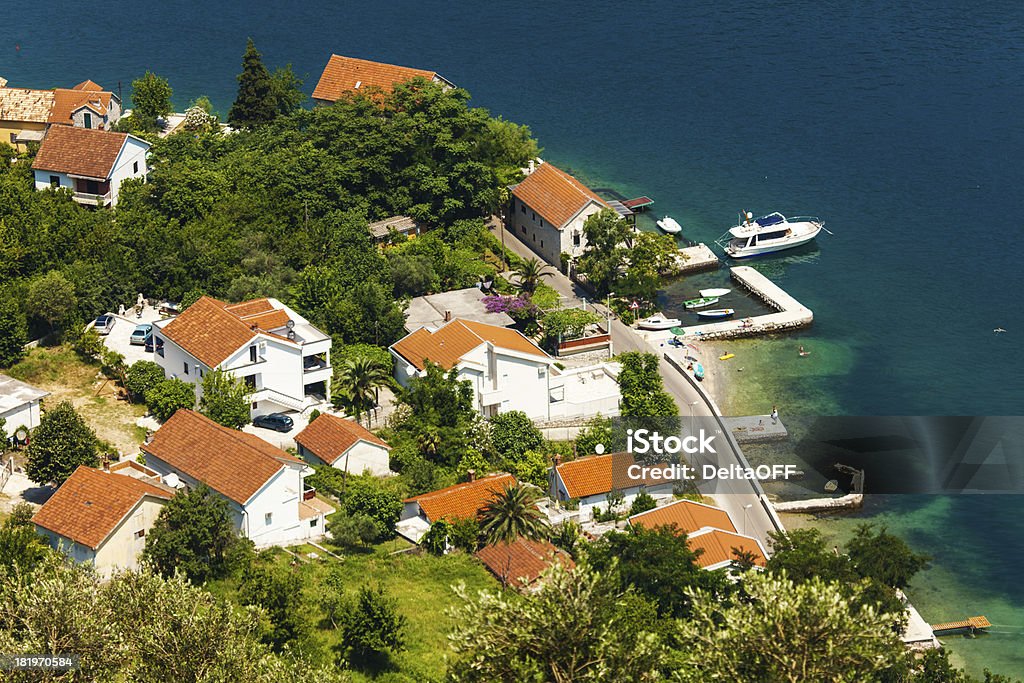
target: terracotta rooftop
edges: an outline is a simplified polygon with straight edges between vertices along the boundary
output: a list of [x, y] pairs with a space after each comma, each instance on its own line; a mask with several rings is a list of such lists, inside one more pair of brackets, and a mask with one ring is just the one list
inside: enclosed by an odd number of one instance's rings
[[417, 368], [421, 370], [425, 368], [425, 360], [440, 365], [445, 371], [455, 366], [463, 356], [484, 343], [491, 342], [496, 347], [520, 353], [537, 356], [547, 360], [551, 360], [543, 350], [516, 330], [474, 321], [455, 319], [434, 331], [424, 328], [416, 330], [392, 345], [392, 349]]
[[174, 496], [170, 491], [132, 477], [106, 472], [80, 465], [42, 507], [37, 511], [32, 520], [38, 526], [90, 548], [96, 550], [146, 495], [168, 501]]
[[377, 87], [389, 92], [396, 83], [407, 81], [415, 77], [422, 77], [429, 81], [438, 77], [435, 72], [359, 59], [332, 54], [312, 95], [313, 99], [335, 102], [346, 92], [353, 92], [369, 87]]
[[622, 491], [626, 489], [641, 486], [654, 486], [668, 484], [666, 480], [649, 477], [645, 479], [635, 479], [628, 476], [628, 468], [636, 462], [629, 452], [616, 453], [586, 457], [560, 464], [556, 469], [568, 493], [571, 498], [580, 498], [608, 493], [614, 489]]
[[267, 299], [259, 299], [237, 304], [229, 304], [204, 295], [161, 329], [162, 334], [210, 368], [215, 368], [257, 336], [259, 332], [267, 333], [285, 326], [288, 321], [288, 313], [282, 309], [275, 309]]
[[240, 504], [244, 504], [288, 463], [305, 463], [254, 435], [222, 426], [196, 412], [189, 410], [178, 410], [155, 434], [151, 442], [142, 446], [142, 450], [169, 465], [172, 469], [208, 485], [211, 489]]
[[119, 154], [127, 139], [127, 134], [59, 125], [50, 127], [41, 144], [32, 167], [32, 169], [70, 174], [103, 180], [109, 178]]
[[572, 176], [562, 171], [549, 163], [542, 163], [512, 190], [512, 194], [556, 228], [560, 229], [591, 202], [595, 202], [602, 206], [608, 205], [592, 191]]
[[295, 441], [327, 463], [333, 465], [344, 453], [361, 440], [390, 449], [387, 443], [382, 440], [356, 422], [326, 413], [322, 413], [295, 437]]
[[727, 512], [719, 508], [689, 500], [682, 500], [649, 511], [632, 516], [628, 519], [631, 525], [641, 525], [647, 528], [654, 528], [662, 526], [675, 526], [678, 531], [688, 534], [692, 534], [704, 528], [715, 528], [735, 532], [736, 528]]
[[517, 588], [525, 587], [536, 581], [540, 574], [554, 562], [559, 562], [570, 568], [575, 566], [574, 562], [566, 553], [547, 541], [533, 541], [520, 537], [511, 544], [501, 543], [486, 546], [475, 553], [491, 573], [501, 581]]
[[[85, 90], [77, 86], [73, 89], [58, 88], [54, 90], [54, 102], [48, 119], [50, 123], [65, 124], [70, 125], [72, 121], [72, 113], [84, 106], [88, 107], [99, 116], [106, 116], [112, 96], [111, 92]], [[84, 83], [92, 83], [88, 81]]]
[[54, 100], [54, 91], [2, 87], [0, 91], [0, 121], [46, 123], [49, 119]]
[[517, 481], [512, 474], [500, 474], [482, 478], [472, 482], [463, 483], [407, 499], [405, 502], [417, 502], [428, 520], [432, 523], [444, 518], [455, 519], [476, 517], [482, 508], [506, 488], [516, 485]]
[[701, 551], [696, 561], [702, 568], [710, 568], [720, 564], [733, 561], [735, 557], [734, 549], [744, 552], [751, 552], [755, 558], [755, 565], [763, 567], [766, 563], [766, 558], [764, 550], [759, 541], [755, 538], [717, 529], [711, 529], [694, 534], [688, 537], [688, 545], [695, 551]]
[[102, 86], [90, 80], [87, 80], [77, 84], [71, 88], [72, 90], [87, 91], [103, 91]]

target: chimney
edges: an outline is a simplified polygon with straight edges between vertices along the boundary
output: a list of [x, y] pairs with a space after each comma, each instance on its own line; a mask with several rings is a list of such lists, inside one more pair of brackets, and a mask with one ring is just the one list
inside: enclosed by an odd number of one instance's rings
[[451, 311], [446, 310], [444, 313], [444, 322], [450, 322], [452, 318], [452, 314]]
[[467, 472], [468, 482], [474, 482], [476, 479], [476, 473], [474, 469], [469, 469]]
[[152, 430], [148, 430], [147, 429], [145, 438], [144, 445], [149, 445], [152, 441], [154, 436], [154, 432]]
[[530, 159], [528, 163], [528, 166], [529, 174], [532, 174], [535, 170], [535, 161], [534, 159]]

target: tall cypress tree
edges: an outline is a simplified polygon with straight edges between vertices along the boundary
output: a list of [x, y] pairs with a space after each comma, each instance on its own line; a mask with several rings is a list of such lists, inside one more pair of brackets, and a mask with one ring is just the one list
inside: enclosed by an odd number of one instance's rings
[[277, 113], [277, 104], [271, 76], [262, 61], [261, 54], [257, 51], [250, 37], [243, 59], [243, 69], [237, 79], [239, 83], [238, 95], [228, 114], [228, 121], [232, 126], [251, 128], [273, 120]]

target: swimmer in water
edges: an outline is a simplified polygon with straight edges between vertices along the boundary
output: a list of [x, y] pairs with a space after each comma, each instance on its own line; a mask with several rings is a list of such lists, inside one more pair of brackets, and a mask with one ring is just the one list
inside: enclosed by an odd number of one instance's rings
[[799, 348], [799, 354], [802, 358], [803, 357], [810, 355], [810, 351], [805, 351], [804, 347], [801, 345]]

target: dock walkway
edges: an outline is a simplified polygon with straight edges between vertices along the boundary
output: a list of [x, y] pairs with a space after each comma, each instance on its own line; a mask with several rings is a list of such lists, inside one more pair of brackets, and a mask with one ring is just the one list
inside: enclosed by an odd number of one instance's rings
[[931, 628], [934, 633], [964, 630], [969, 630], [973, 633], [974, 631], [990, 628], [991, 624], [987, 618], [983, 616], [975, 616], [964, 620], [947, 622], [931, 625]]
[[713, 270], [719, 268], [719, 259], [709, 247], [703, 243], [678, 249], [676, 260], [678, 274], [688, 274], [708, 270]]

